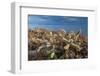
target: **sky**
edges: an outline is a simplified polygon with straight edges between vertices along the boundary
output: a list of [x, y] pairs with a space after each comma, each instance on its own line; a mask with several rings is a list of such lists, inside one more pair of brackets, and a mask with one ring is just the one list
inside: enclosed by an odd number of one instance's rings
[[57, 16], [43, 15], [29, 15], [28, 18], [28, 25], [30, 29], [39, 28], [44, 28], [52, 30], [56, 30], [63, 29], [67, 31], [65, 32], [72, 32], [70, 31], [78, 32], [81, 28], [81, 30], [84, 36], [85, 34], [87, 37], [88, 31], [88, 17], [83, 17], [69, 16]]

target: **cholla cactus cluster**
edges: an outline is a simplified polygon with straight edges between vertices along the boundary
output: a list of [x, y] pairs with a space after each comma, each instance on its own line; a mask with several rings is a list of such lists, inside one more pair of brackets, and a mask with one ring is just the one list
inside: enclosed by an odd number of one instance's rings
[[77, 32], [66, 32], [66, 31], [62, 29], [57, 31], [51, 31], [46, 29], [38, 28], [37, 29], [29, 30], [28, 33], [28, 60], [44, 60], [59, 59], [78, 59], [87, 58], [88, 56], [88, 43], [87, 38], [84, 37], [81, 33], [81, 31]]

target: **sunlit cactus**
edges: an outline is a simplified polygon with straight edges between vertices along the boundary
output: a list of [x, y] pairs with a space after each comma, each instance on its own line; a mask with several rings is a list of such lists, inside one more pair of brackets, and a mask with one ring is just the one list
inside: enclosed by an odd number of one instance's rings
[[[82, 36], [82, 31], [81, 29], [77, 32], [72, 31], [70, 32], [65, 31], [64, 29], [53, 31], [46, 29], [41, 28], [38, 28], [29, 30], [28, 35], [28, 52], [29, 58], [27, 59], [32, 60], [41, 60], [56, 59], [78, 59], [87, 58], [88, 56], [88, 44], [87, 37], [83, 35]], [[33, 51], [35, 52], [32, 52]]]

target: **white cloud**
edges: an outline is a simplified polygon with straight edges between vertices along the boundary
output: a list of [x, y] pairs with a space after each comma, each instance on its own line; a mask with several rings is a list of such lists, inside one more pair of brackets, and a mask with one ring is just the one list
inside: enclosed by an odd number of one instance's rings
[[77, 21], [78, 19], [79, 18], [71, 17], [63, 17], [66, 19], [70, 21]]

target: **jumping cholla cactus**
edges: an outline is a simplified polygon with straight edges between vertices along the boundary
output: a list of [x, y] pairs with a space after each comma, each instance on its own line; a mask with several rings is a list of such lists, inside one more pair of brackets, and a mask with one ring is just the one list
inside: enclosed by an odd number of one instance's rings
[[[80, 29], [79, 32], [67, 32], [63, 29], [62, 29], [58, 31], [51, 31], [46, 29], [38, 28], [33, 30], [32, 30], [28, 32], [28, 57], [29, 55], [28, 59], [31, 60], [41, 60], [56, 59], [72, 59], [83, 58], [87, 58], [88, 56], [88, 42], [86, 37], [82, 35], [82, 31]], [[33, 51], [35, 52], [32, 52]]]

